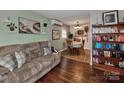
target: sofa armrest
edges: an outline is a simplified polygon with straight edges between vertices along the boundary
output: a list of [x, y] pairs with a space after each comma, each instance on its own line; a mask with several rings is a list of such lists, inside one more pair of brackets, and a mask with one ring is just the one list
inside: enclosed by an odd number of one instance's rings
[[55, 61], [55, 62], [59, 63], [61, 60], [61, 51], [57, 52], [59, 53], [53, 53]]

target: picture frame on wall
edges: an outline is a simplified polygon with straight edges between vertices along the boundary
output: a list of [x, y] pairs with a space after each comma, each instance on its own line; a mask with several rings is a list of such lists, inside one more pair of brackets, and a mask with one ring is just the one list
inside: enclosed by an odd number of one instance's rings
[[103, 25], [107, 25], [118, 24], [119, 20], [118, 15], [118, 10], [114, 10], [114, 11], [105, 12], [102, 14], [103, 20]]
[[60, 31], [58, 30], [52, 30], [52, 40], [59, 40], [60, 38]]
[[28, 34], [40, 34], [40, 22], [30, 19], [21, 17], [19, 17], [18, 21], [19, 19], [19, 33]]

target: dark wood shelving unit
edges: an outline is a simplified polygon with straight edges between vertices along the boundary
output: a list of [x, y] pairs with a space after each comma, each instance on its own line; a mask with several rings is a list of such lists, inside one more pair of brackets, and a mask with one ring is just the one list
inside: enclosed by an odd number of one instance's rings
[[121, 35], [119, 34], [123, 35], [122, 34], [124, 35], [124, 33], [94, 33], [91, 35], [105, 35], [109, 34], [114, 35]]
[[111, 66], [100, 64], [98, 64], [94, 63], [93, 67], [100, 70], [107, 71], [113, 73], [114, 73], [124, 76], [124, 69], [118, 68]]
[[118, 24], [106, 25], [98, 24], [100, 25], [93, 25], [91, 26], [97, 28], [106, 27], [115, 27], [113, 26], [119, 27], [120, 26], [124, 26], [124, 22], [119, 22]]
[[[107, 48], [102, 46], [102, 48], [96, 48], [96, 44], [95, 47], [93, 45], [92, 50], [93, 52], [94, 50], [98, 52], [98, 55], [96, 55], [92, 54], [93, 62], [93, 66], [96, 70], [97, 69], [110, 72], [112, 73], [116, 73], [120, 75], [124, 76], [124, 67], [120, 67], [119, 63], [122, 62], [123, 64], [124, 60], [124, 56], [123, 57], [124, 54], [124, 50], [120, 49], [121, 50], [117, 49], [111, 49], [113, 48], [107, 49]], [[104, 33], [106, 32], [102, 33], [103, 32], [97, 33], [99, 32], [95, 33], [93, 30], [92, 36], [94, 36], [100, 35], [101, 38], [106, 35], [115, 36], [116, 34], [117, 38], [121, 35], [123, 35], [124, 37], [124, 33], [120, 32], [120, 30], [124, 30], [124, 22], [121, 22], [121, 23], [110, 25], [92, 25], [92, 29], [93, 28], [97, 29], [104, 28], [102, 29], [107, 28], [105, 29], [109, 28], [113, 28], [113, 30], [115, 26], [116, 27], [118, 31], [119, 32], [113, 33], [109, 32], [108, 34], [108, 32]], [[113, 41], [109, 40], [105, 40], [101, 39], [99, 42], [97, 39], [95, 41], [94, 37], [93, 37], [92, 42], [93, 44], [100, 43], [104, 45], [106, 44], [110, 44], [123, 45], [124, 43], [124, 41], [118, 41], [115, 39], [111, 40]], [[110, 52], [110, 56], [108, 57], [104, 56], [107, 54], [104, 54], [104, 51], [106, 51]], [[112, 54], [114, 51], [116, 54], [116, 56], [119, 55], [122, 57], [113, 57]], [[107, 62], [111, 64], [113, 65], [111, 65], [105, 64], [105, 62]], [[104, 55], [100, 55], [101, 51], [103, 54]], [[122, 55], [121, 55], [121, 53], [123, 53], [123, 54]]]
[[94, 42], [98, 42], [109, 43], [113, 43], [124, 44], [124, 42], [112, 41], [92, 41]]
[[118, 52], [123, 53], [124, 53], [124, 50], [122, 51], [111, 49], [107, 49], [102, 48], [102, 49], [97, 48], [93, 48], [94, 50], [103, 51], [103, 49], [106, 51]]
[[112, 58], [108, 57], [100, 56], [93, 55], [93, 57], [98, 58], [102, 60], [107, 60], [118, 63], [119, 61], [123, 61], [124, 59], [118, 58], [114, 58], [110, 57]]

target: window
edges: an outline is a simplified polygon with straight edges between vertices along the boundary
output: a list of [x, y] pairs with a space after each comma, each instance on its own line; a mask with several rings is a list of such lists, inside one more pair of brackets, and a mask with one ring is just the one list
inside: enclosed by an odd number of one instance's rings
[[67, 36], [67, 31], [64, 29], [62, 29], [62, 38], [66, 38]]

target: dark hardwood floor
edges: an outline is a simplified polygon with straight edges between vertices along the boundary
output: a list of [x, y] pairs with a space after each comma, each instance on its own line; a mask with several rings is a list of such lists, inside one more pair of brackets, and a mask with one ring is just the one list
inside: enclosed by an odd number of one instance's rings
[[123, 77], [116, 75], [111, 75], [110, 73], [101, 71], [96, 69], [93, 69], [93, 67], [86, 63], [78, 62], [73, 61], [65, 58], [62, 58], [62, 60], [60, 64], [53, 69], [47, 74], [43, 77], [37, 81], [35, 82], [38, 83], [97, 83], [112, 82], [112, 83], [115, 82], [124, 82], [124, 77]]
[[86, 49], [82, 49], [81, 47], [79, 54], [78, 55], [76, 54], [72, 54], [69, 52], [68, 51], [68, 50], [63, 51], [62, 54], [63, 57], [69, 59], [74, 60], [78, 62], [81, 62], [90, 63], [90, 50]]

